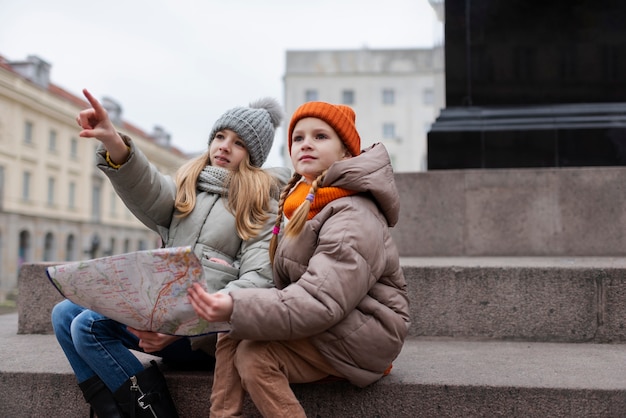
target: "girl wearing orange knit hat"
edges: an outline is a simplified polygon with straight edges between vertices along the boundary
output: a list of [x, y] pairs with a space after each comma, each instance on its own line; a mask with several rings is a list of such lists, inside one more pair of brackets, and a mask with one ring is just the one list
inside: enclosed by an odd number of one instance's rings
[[[304, 383], [330, 379], [342, 379], [363, 388], [390, 372], [391, 364], [400, 352], [409, 327], [409, 303], [398, 253], [389, 230], [399, 219], [399, 198], [388, 153], [380, 142], [361, 152], [354, 111], [350, 107], [322, 102], [309, 102], [299, 107], [293, 115], [288, 130], [289, 150], [295, 173], [281, 195], [270, 251], [276, 289], [239, 289], [223, 295], [206, 293], [199, 287], [190, 288], [189, 297], [199, 315], [209, 321], [231, 321], [231, 332], [219, 337], [216, 354], [216, 366], [211, 401], [211, 417], [241, 416], [246, 390], [264, 417], [300, 417], [326, 415], [324, 411], [312, 409], [305, 411], [291, 390], [290, 383]], [[289, 219], [285, 232], [279, 235], [283, 217]]]

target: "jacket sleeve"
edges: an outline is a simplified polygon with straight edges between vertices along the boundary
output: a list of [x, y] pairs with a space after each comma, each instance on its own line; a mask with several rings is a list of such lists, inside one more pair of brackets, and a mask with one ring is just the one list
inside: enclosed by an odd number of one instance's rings
[[[282, 289], [269, 289], [265, 291], [242, 290], [231, 293], [234, 301], [234, 309], [231, 319], [233, 338], [275, 340], [304, 338], [321, 333], [341, 321], [354, 310], [376, 281], [379, 273], [372, 271], [372, 266], [381, 266], [380, 260], [385, 257], [383, 247], [375, 243], [382, 242], [383, 233], [380, 221], [369, 211], [345, 205], [340, 211], [336, 212], [324, 222], [319, 233], [318, 244], [305, 272], [296, 282]], [[282, 245], [291, 245], [286, 240]]]
[[110, 180], [116, 192], [130, 211], [146, 226], [152, 230], [161, 233], [169, 226], [173, 215], [176, 189], [173, 179], [160, 173], [154, 165], [150, 163], [144, 154], [137, 148], [129, 137], [121, 135], [130, 148], [130, 154], [128, 160], [118, 169], [110, 167], [105, 158], [106, 150], [101, 143], [97, 150], [96, 161], [97, 166]]

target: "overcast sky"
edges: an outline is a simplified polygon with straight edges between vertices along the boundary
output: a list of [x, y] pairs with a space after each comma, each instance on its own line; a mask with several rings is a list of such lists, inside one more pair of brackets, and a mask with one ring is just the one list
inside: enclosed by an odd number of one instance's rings
[[[124, 119], [149, 133], [158, 124], [172, 135], [172, 144], [185, 152], [203, 151], [206, 146], [207, 136], [214, 122], [226, 109], [246, 104], [260, 97], [272, 96], [283, 102], [283, 80], [286, 50], [431, 47], [438, 39], [442, 30], [427, 0], [160, 0], [0, 0], [0, 54], [10, 61], [24, 60], [29, 55], [36, 55], [51, 64], [51, 82], [77, 95], [86, 87], [99, 99], [106, 95], [122, 105]], [[271, 166], [279, 164], [278, 150], [283, 133], [279, 130], [269, 162]]]

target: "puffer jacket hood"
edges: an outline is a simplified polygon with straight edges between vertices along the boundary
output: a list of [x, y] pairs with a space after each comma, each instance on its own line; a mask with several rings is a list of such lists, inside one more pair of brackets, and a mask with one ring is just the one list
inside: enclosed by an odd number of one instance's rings
[[385, 216], [390, 227], [396, 226], [399, 216], [400, 205], [399, 195], [395, 183], [393, 170], [386, 149], [380, 144], [375, 144], [364, 150], [359, 156], [336, 162], [329, 169], [321, 187], [335, 186], [354, 191], [370, 193]]

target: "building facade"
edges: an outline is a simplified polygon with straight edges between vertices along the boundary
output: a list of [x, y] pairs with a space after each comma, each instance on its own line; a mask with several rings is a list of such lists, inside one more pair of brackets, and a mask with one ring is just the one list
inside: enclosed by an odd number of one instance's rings
[[[389, 152], [395, 172], [411, 172], [427, 170], [426, 138], [431, 125], [444, 105], [444, 72], [443, 47], [438, 46], [433, 48], [419, 49], [383, 49], [291, 51], [286, 51], [286, 66], [284, 78], [285, 110], [289, 116], [304, 102], [317, 100], [348, 105], [354, 109], [357, 115], [356, 123], [362, 139], [362, 149], [376, 142], [384, 143]], [[288, 151], [286, 147], [280, 152], [288, 163]]]
[[[16, 289], [18, 273], [21, 265], [28, 262], [66, 262], [146, 249], [158, 248], [161, 244], [159, 237], [140, 223], [126, 208], [116, 194], [107, 178], [95, 166], [95, 150], [100, 141], [78, 137], [79, 130], [74, 119], [79, 111], [87, 107], [87, 102], [50, 82], [50, 65], [36, 56], [29, 56], [26, 61], [12, 62], [0, 57], [0, 303]], [[159, 127], [151, 135], [123, 121], [120, 106], [106, 97], [102, 101], [119, 131], [129, 135], [161, 172], [171, 174], [188, 159], [183, 153], [169, 145], [169, 136]]]

